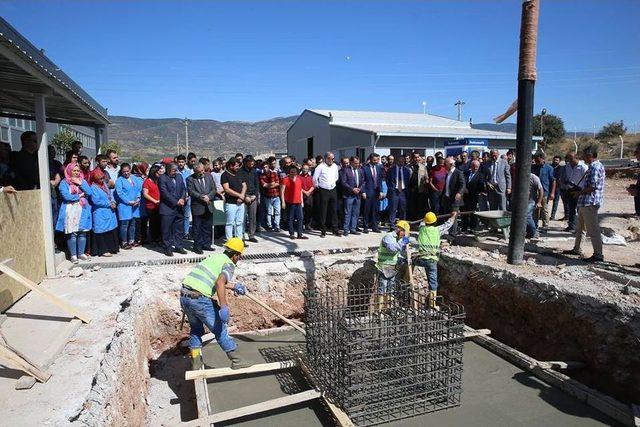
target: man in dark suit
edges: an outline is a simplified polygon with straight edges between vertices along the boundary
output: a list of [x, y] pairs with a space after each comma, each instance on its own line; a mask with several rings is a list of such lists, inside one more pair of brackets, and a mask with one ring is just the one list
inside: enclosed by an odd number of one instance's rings
[[363, 233], [369, 233], [368, 228], [371, 227], [372, 231], [376, 233], [380, 232], [379, 228], [377, 206], [380, 199], [380, 184], [384, 178], [384, 174], [383, 167], [380, 163], [380, 156], [376, 153], [370, 154], [368, 164], [363, 167], [364, 179], [364, 188], [363, 192], [364, 204]]
[[360, 161], [358, 156], [352, 156], [349, 160], [349, 165], [342, 168], [339, 174], [340, 184], [342, 188], [343, 206], [344, 211], [343, 232], [343, 236], [346, 237], [350, 234], [359, 235], [359, 229], [357, 228], [360, 211], [360, 202], [365, 184], [364, 174], [360, 166]]
[[193, 251], [198, 254], [202, 254], [203, 250], [212, 251], [213, 210], [214, 212], [213, 203], [216, 193], [216, 187], [212, 175], [204, 173], [204, 166], [201, 162], [194, 167], [193, 174], [187, 178], [187, 191], [191, 199], [191, 211], [192, 215], [194, 240]]
[[389, 170], [386, 177], [388, 189], [389, 205], [389, 217], [390, 229], [394, 231], [396, 219], [406, 220], [406, 212], [408, 188], [412, 171], [409, 167], [405, 166], [405, 160], [403, 156], [397, 156], [394, 164]]
[[170, 163], [166, 168], [166, 173], [158, 178], [158, 184], [160, 192], [160, 200], [159, 211], [161, 218], [162, 237], [164, 250], [167, 256], [173, 256], [173, 251], [183, 254], [187, 254], [183, 247], [184, 224], [183, 223], [185, 202], [187, 196], [185, 184], [182, 175], [178, 174], [178, 168], [176, 163]]
[[506, 210], [506, 203], [507, 195], [511, 195], [511, 178], [510, 167], [506, 160], [500, 159], [498, 150], [491, 150], [488, 161], [483, 164], [487, 189], [488, 200], [491, 210]]
[[[466, 187], [465, 182], [465, 178], [463, 172], [457, 169], [456, 169], [454, 157], [447, 157], [445, 160], [445, 167], [448, 173], [446, 178], [444, 190], [442, 192], [440, 204], [442, 214], [450, 213], [454, 211], [459, 211], [463, 203], [463, 196]], [[457, 233], [457, 221], [455, 221], [449, 231], [450, 235], [455, 236]]]
[[[480, 162], [474, 159], [470, 164], [469, 170], [465, 173], [466, 187], [463, 197], [465, 211], [476, 211], [478, 206], [480, 193], [485, 192], [485, 183], [484, 176], [480, 170]], [[463, 231], [471, 230], [470, 231], [475, 230], [478, 224], [478, 218], [474, 215], [465, 215], [462, 219], [462, 227]]]

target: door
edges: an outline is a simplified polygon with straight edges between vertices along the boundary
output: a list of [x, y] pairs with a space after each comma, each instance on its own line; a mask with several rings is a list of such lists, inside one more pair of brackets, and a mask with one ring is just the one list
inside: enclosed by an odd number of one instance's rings
[[313, 146], [313, 137], [309, 137], [308, 139], [307, 137], [307, 158], [314, 158], [315, 156]]

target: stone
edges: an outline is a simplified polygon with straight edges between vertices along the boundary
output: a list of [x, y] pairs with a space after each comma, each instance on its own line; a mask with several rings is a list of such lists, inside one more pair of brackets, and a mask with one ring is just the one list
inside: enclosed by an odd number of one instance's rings
[[75, 267], [70, 270], [69, 271], [68, 276], [76, 278], [81, 276], [84, 274], [84, 270], [80, 267]]
[[94, 265], [91, 269], [91, 271], [98, 271], [102, 269], [103, 268], [99, 265]]
[[285, 266], [290, 272], [297, 273], [305, 273], [306, 269], [303, 261], [295, 259], [293, 260], [285, 261]]

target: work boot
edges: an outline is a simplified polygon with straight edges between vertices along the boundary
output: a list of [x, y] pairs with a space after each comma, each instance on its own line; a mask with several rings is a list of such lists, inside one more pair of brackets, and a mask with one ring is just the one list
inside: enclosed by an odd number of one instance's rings
[[202, 357], [201, 348], [192, 348], [190, 351], [192, 362], [192, 370], [198, 370], [202, 369], [204, 365]]
[[232, 361], [231, 369], [238, 369], [247, 368], [253, 365], [253, 362], [248, 361], [239, 354], [237, 349], [226, 353], [228, 358]]
[[437, 304], [436, 298], [437, 296], [437, 291], [434, 291], [430, 290], [429, 293], [429, 308], [439, 311], [441, 309], [440, 308]]

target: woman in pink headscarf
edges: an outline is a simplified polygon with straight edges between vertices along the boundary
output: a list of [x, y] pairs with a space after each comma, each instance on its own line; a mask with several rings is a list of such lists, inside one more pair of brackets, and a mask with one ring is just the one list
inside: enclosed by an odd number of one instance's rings
[[86, 196], [91, 190], [88, 184], [83, 178], [80, 166], [76, 162], [67, 164], [64, 170], [64, 174], [65, 178], [60, 183], [58, 188], [62, 203], [60, 208], [56, 225], [56, 230], [64, 233], [67, 239], [67, 245], [69, 252], [71, 262], [77, 263], [79, 259], [85, 260], [88, 258], [85, 252], [87, 233], [92, 227], [91, 212], [91, 208]]

